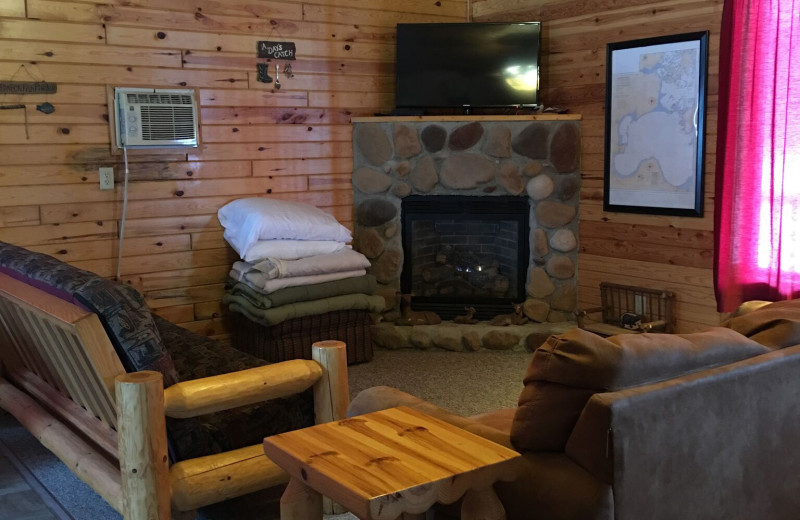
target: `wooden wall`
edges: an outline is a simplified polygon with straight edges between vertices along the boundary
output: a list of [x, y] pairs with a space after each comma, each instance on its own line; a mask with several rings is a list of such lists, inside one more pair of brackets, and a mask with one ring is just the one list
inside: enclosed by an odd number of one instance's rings
[[[352, 153], [350, 117], [393, 108], [394, 25], [398, 22], [465, 21], [466, 0], [81, 0], [0, 0], [0, 80], [45, 80], [59, 83], [56, 95], [0, 96], [0, 104], [25, 103], [30, 132], [26, 137], [23, 110], [0, 110], [0, 239], [43, 252], [106, 276], [114, 276], [121, 201], [121, 157], [110, 155], [106, 86], [196, 87], [199, 91], [203, 147], [184, 152], [132, 156], [130, 198], [122, 267], [124, 279], [139, 289], [156, 312], [195, 331], [224, 338], [227, 333], [220, 306], [223, 284], [234, 256], [223, 240], [215, 211], [228, 201], [250, 195], [264, 195], [307, 202], [326, 209], [348, 225], [352, 220]], [[256, 82], [256, 40], [296, 41], [298, 58], [293, 64], [295, 78], [281, 77], [282, 89]], [[97, 168], [114, 165], [118, 184], [114, 191], [100, 191]], [[56, 108], [50, 116], [36, 111], [35, 104], [49, 100]]]
[[[546, 106], [559, 105], [583, 115], [582, 132], [582, 185], [580, 209], [579, 300], [582, 307], [599, 305], [599, 282], [606, 281], [673, 290], [676, 294], [679, 332], [698, 330], [719, 322], [712, 282], [713, 256], [713, 204], [717, 111], [719, 34], [723, 0], [672, 0], [657, 2], [650, 0], [473, 0], [472, 15], [475, 21], [543, 21], [542, 72], [542, 101]], [[605, 77], [606, 43], [663, 35], [705, 30], [712, 32], [710, 39], [705, 167], [704, 218], [682, 218], [603, 212], [603, 189]]]

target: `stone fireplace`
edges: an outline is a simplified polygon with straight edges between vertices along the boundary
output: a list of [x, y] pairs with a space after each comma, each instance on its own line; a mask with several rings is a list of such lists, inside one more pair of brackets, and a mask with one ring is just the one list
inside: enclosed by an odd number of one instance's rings
[[580, 143], [579, 116], [481, 116], [386, 118], [354, 118], [354, 245], [372, 261], [372, 272], [381, 284], [381, 292], [391, 301], [396, 291], [412, 292], [412, 308], [438, 311], [445, 320], [462, 312], [466, 304], [477, 308], [479, 320], [512, 311], [511, 303], [522, 303], [525, 314], [536, 323], [570, 321], [577, 304], [576, 264], [577, 260], [578, 205], [580, 185], [579, 158]]

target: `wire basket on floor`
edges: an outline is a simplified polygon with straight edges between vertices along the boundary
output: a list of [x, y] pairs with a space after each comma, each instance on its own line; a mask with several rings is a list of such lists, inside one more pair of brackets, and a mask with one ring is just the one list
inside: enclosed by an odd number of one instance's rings
[[271, 362], [278, 362], [293, 359], [311, 359], [311, 346], [314, 342], [328, 340], [337, 340], [345, 342], [347, 346], [347, 359], [349, 365], [369, 361], [374, 356], [370, 330], [372, 323], [369, 313], [363, 310], [342, 310], [288, 320], [273, 326], [265, 326], [254, 322], [238, 312], [231, 312], [233, 324], [232, 335], [232, 345], [238, 349]]

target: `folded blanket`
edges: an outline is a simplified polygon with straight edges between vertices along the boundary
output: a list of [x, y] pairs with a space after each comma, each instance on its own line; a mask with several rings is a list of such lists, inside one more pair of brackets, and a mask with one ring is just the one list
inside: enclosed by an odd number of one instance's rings
[[295, 303], [268, 309], [259, 309], [252, 306], [247, 299], [235, 295], [225, 294], [222, 302], [227, 304], [232, 312], [239, 312], [252, 321], [265, 326], [272, 326], [290, 319], [342, 310], [366, 310], [370, 312], [379, 312], [384, 309], [385, 301], [381, 296], [370, 296], [363, 294], [349, 294], [305, 302]]
[[378, 286], [374, 276], [367, 275], [359, 277], [317, 284], [285, 288], [268, 294], [249, 284], [246, 279], [240, 282], [232, 282], [228, 290], [229, 294], [244, 298], [254, 307], [261, 309], [266, 309], [283, 305], [314, 300], [355, 293], [372, 294]]
[[265, 278], [261, 272], [257, 271], [243, 272], [236, 269], [237, 265], [242, 262], [236, 262], [233, 269], [229, 272], [229, 277], [237, 281], [242, 281], [246, 280], [250, 285], [260, 290], [261, 292], [269, 294], [284, 288], [310, 285], [362, 276], [366, 274], [366, 269], [360, 269], [351, 271], [339, 272], [315, 275], [275, 279], [270, 280]]
[[307, 257], [337, 252], [349, 246], [342, 242], [330, 241], [295, 240], [261, 240], [254, 243], [246, 252], [242, 259], [248, 262], [257, 262], [268, 258], [286, 260], [295, 260]]
[[357, 269], [364, 269], [370, 266], [369, 260], [363, 254], [348, 248], [333, 253], [313, 256], [295, 260], [284, 260], [269, 258], [254, 264], [243, 262], [234, 263], [234, 269], [247, 273], [253, 271], [258, 271], [268, 280], [275, 279], [323, 274], [346, 271], [351, 271]]

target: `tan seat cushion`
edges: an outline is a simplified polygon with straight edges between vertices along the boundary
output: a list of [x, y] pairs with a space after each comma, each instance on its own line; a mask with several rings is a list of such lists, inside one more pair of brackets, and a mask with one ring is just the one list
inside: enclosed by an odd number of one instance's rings
[[510, 431], [516, 408], [505, 408], [491, 411], [469, 417], [470, 420], [477, 422], [508, 434]]
[[525, 376], [523, 389], [511, 429], [511, 440], [516, 449], [523, 451], [563, 451], [566, 442], [585, 404], [594, 393], [621, 389], [661, 381], [692, 372], [737, 361], [756, 355], [769, 352], [767, 348], [730, 329], [718, 327], [703, 332], [690, 334], [650, 334], [622, 335], [603, 338], [584, 330], [576, 328], [560, 335], [552, 336], [534, 352]]
[[780, 349], [800, 344], [800, 299], [776, 302], [769, 304], [723, 322], [720, 326], [732, 329], [749, 338], [772, 349]]

